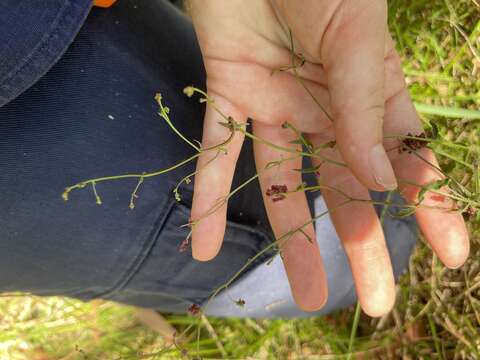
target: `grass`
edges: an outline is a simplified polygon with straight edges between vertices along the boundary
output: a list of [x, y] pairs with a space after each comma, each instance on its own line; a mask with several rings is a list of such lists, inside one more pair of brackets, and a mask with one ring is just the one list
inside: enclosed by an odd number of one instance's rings
[[[325, 317], [297, 320], [205, 319], [211, 326], [203, 326], [199, 343], [194, 335], [186, 341], [185, 349], [204, 358], [319, 359], [344, 359], [351, 348], [353, 357], [423, 359], [459, 359], [480, 358], [480, 214], [468, 220], [472, 243], [470, 260], [459, 270], [448, 270], [443, 267], [425, 244], [421, 242], [410, 262], [409, 271], [399, 282], [396, 308], [382, 319], [371, 319], [352, 308]], [[401, 55], [411, 95], [426, 126], [437, 125], [443, 144], [435, 147], [443, 170], [474, 192], [480, 193], [480, 8], [478, 0], [391, 0], [390, 5], [390, 27]], [[182, 355], [175, 349], [164, 351], [163, 340], [136, 320], [134, 308], [103, 301], [83, 302], [59, 297], [44, 298], [18, 295], [0, 297], [0, 359], [108, 359], [177, 358]], [[195, 322], [193, 317], [174, 315], [167, 318], [179, 330]]]

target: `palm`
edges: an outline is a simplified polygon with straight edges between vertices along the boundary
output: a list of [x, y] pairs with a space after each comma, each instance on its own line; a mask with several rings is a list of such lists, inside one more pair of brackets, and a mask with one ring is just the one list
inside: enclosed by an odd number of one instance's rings
[[[421, 126], [406, 91], [398, 57], [393, 49], [393, 43], [385, 30], [382, 6], [373, 6], [350, 23], [348, 6], [357, 7], [360, 2], [339, 7], [336, 2], [306, 1], [301, 9], [311, 6], [311, 14], [301, 14], [303, 22], [292, 16], [294, 4], [280, 1], [277, 8], [266, 1], [245, 4], [241, 1], [222, 2], [214, 1], [201, 1], [202, 9], [192, 11], [206, 67], [208, 92], [220, 109], [238, 122], [253, 118], [253, 132], [255, 136], [284, 148], [301, 149], [291, 142], [299, 137], [293, 130], [282, 128], [281, 124], [289, 122], [307, 136], [316, 148], [335, 138], [337, 145], [332, 149], [327, 147], [312, 160], [319, 169], [318, 183], [325, 187], [322, 193], [330, 210], [333, 222], [349, 257], [360, 301], [365, 311], [372, 315], [380, 315], [391, 308], [394, 298], [394, 283], [389, 256], [380, 222], [371, 203], [354, 201], [344, 204], [348, 198], [369, 200], [368, 188], [381, 191], [395, 187], [395, 175], [408, 202], [415, 201], [419, 188], [406, 183], [424, 184], [438, 179], [438, 173], [414, 155], [387, 150], [398, 149], [398, 139], [383, 140], [383, 134], [421, 133]], [[282, 243], [283, 258], [294, 296], [298, 304], [305, 310], [316, 310], [327, 300], [327, 283], [320, 254], [315, 243], [306, 242], [306, 237], [314, 238], [314, 226], [308, 225]], [[236, 162], [244, 137], [237, 132], [226, 154], [208, 163], [213, 154], [205, 153], [199, 160], [198, 167], [203, 170], [197, 175], [192, 215], [194, 219], [208, 213], [217, 200], [229, 192]], [[454, 267], [462, 263], [468, 251], [468, 241], [461, 215], [440, 210], [418, 209], [417, 218], [424, 234], [445, 264]], [[292, 190], [301, 183], [301, 173], [292, 170], [301, 168], [301, 158], [288, 151], [280, 151], [260, 142], [254, 142], [255, 160], [263, 193], [273, 185], [281, 184]], [[276, 203], [265, 194], [264, 202], [274, 233], [278, 238], [308, 222], [311, 218], [304, 193], [297, 192]], [[207, 260], [215, 256], [219, 249], [224, 235], [226, 211], [225, 206], [196, 224], [193, 235], [193, 254], [199, 260]], [[218, 125], [221, 116], [210, 108], [206, 114], [202, 146], [208, 147], [222, 142], [228, 135], [228, 130]], [[383, 144], [393, 164], [371, 164], [370, 149], [377, 143]], [[295, 40], [295, 53], [301, 53], [308, 61], [292, 70], [285, 67], [292, 64], [292, 51], [286, 21], [292, 27]], [[422, 156], [435, 163], [431, 152], [422, 149]], [[281, 159], [281, 165], [266, 170], [268, 164]], [[316, 26], [314, 32], [309, 25], [310, 15]], [[358, 46], [359, 35], [365, 44]], [[366, 18], [367, 24], [361, 22], [362, 16]], [[334, 163], [346, 163], [348, 168]]]

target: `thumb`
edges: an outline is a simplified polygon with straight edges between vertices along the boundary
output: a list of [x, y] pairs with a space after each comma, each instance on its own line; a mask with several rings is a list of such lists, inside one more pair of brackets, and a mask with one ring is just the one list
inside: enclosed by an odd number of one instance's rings
[[344, 0], [337, 8], [324, 34], [321, 45], [321, 57], [326, 71], [335, 133], [339, 150], [344, 160], [357, 178], [370, 189], [382, 191], [394, 189], [397, 185], [395, 175], [383, 145], [384, 87], [384, 64], [385, 38], [387, 30], [387, 3], [382, 0], [360, 0], [350, 1]]

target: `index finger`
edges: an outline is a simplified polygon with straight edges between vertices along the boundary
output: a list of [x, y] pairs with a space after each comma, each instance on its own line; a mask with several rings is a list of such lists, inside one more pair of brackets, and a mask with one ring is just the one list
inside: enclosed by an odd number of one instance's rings
[[[244, 136], [241, 132], [235, 131], [231, 140], [221, 148], [202, 152], [197, 163], [197, 172], [195, 179], [191, 216], [192, 228], [192, 254], [195, 259], [202, 261], [208, 261], [215, 257], [219, 251], [223, 240], [226, 226], [227, 206], [227, 197], [230, 191], [236, 163], [238, 159], [243, 142]], [[222, 143], [231, 136], [231, 130], [217, 123], [226, 121], [213, 107], [207, 106], [205, 117], [202, 144], [202, 149], [214, 147]], [[247, 121], [242, 113], [226, 99], [219, 95], [209, 93], [217, 104], [227, 116], [231, 116], [236, 122]]]

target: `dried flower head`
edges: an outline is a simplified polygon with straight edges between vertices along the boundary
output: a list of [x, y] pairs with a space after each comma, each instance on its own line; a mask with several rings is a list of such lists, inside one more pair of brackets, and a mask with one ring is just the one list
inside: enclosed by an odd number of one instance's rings
[[399, 149], [400, 154], [401, 153], [406, 151], [409, 153], [411, 153], [416, 150], [420, 149], [424, 147], [428, 144], [428, 140], [426, 140], [426, 136], [424, 132], [418, 135], [414, 135], [408, 132], [407, 137], [403, 138], [402, 143]]

